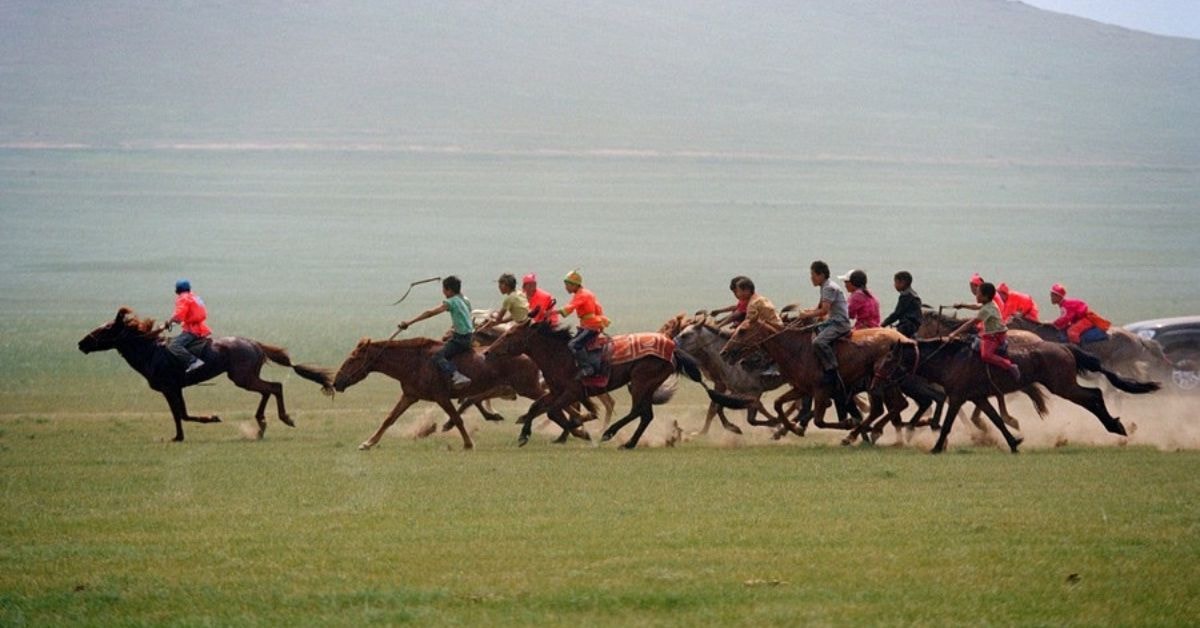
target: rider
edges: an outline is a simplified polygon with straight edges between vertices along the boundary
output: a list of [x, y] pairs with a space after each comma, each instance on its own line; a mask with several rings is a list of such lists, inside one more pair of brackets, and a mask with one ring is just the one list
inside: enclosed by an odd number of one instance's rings
[[730, 280], [729, 289], [734, 295], [736, 302], [735, 304], [727, 307], [710, 310], [707, 315], [715, 317], [719, 315], [729, 313], [728, 317], [716, 321], [718, 326], [731, 325], [739, 325], [746, 317], [749, 298], [742, 298], [738, 291], [738, 285], [741, 280], [747, 278], [743, 276], [736, 276]]
[[1110, 325], [1109, 321], [1094, 313], [1084, 301], [1077, 299], [1067, 299], [1065, 287], [1056, 283], [1051, 288], [1051, 299], [1052, 303], [1059, 306], [1061, 314], [1059, 318], [1054, 321], [1053, 325], [1065, 334], [1066, 339], [1076, 344], [1101, 340], [1107, 337], [1107, 331]]
[[175, 324], [182, 323], [182, 332], [171, 340], [166, 348], [180, 366], [186, 366], [185, 373], [189, 373], [203, 366], [204, 362], [196, 356], [195, 352], [202, 350], [211, 334], [211, 329], [205, 324], [207, 312], [203, 300], [192, 292], [189, 280], [180, 278], [175, 285], [176, 301], [174, 313], [166, 324], [168, 331]]
[[756, 292], [756, 287], [753, 281], [747, 277], [739, 277], [736, 286], [735, 295], [738, 300], [746, 303], [745, 314], [742, 321], [737, 325], [742, 326], [758, 321], [764, 322], [777, 327], [784, 325], [772, 302], [764, 296]]
[[554, 308], [555, 300], [549, 293], [538, 288], [536, 273], [527, 273], [522, 280], [522, 291], [526, 295], [531, 316], [534, 323], [548, 323], [551, 327], [558, 326], [558, 313]]
[[848, 300], [848, 314], [854, 321], [854, 329], [876, 328], [880, 326], [879, 302], [867, 288], [867, 277], [864, 271], [855, 269], [838, 278], [845, 283], [846, 290], [850, 293]]
[[[956, 309], [967, 309], [979, 311], [982, 307], [982, 301], [978, 301], [980, 287], [985, 283], [980, 274], [974, 273], [969, 282], [970, 290], [973, 296], [975, 302], [969, 303], [956, 303], [952, 306]], [[996, 307], [998, 311], [1003, 311], [1003, 303], [998, 296], [994, 296], [991, 300]], [[972, 319], [976, 324], [979, 332], [983, 332], [983, 323], [979, 318]]]
[[452, 275], [443, 279], [442, 284], [445, 300], [438, 306], [424, 312], [412, 319], [398, 324], [398, 329], [402, 331], [414, 324], [449, 310], [452, 322], [452, 336], [434, 356], [435, 363], [442, 372], [449, 376], [451, 385], [456, 388], [465, 386], [471, 383], [471, 379], [459, 372], [451, 359], [457, 355], [473, 351], [473, 335], [474, 329], [471, 317], [471, 307], [469, 302], [461, 293], [461, 279]]
[[1012, 290], [1004, 283], [1000, 283], [996, 290], [1002, 302], [1001, 315], [1006, 324], [1014, 315], [1018, 315], [1027, 320], [1035, 323], [1039, 322], [1037, 305], [1029, 295]]
[[603, 309], [592, 292], [582, 287], [582, 275], [576, 270], [572, 270], [564, 278], [564, 289], [573, 296], [567, 306], [559, 310], [560, 315], [567, 316], [575, 312], [580, 322], [576, 333], [567, 345], [574, 356], [581, 376], [586, 378], [595, 374], [595, 368], [588, 359], [587, 352], [588, 343], [603, 331], [610, 323], [609, 319], [603, 315]]
[[1005, 343], [1007, 330], [1003, 322], [999, 309], [994, 302], [996, 290], [994, 285], [984, 281], [977, 289], [978, 314], [976, 318], [965, 322], [950, 334], [949, 338], [956, 338], [978, 322], [982, 324], [982, 330], [978, 336], [980, 342], [979, 355], [984, 362], [1004, 369], [1016, 380], [1020, 380], [1020, 371], [1018, 366], [1006, 358], [995, 353]]
[[894, 324], [899, 332], [910, 338], [914, 338], [921, 324], [922, 316], [921, 309], [922, 305], [920, 297], [912, 287], [913, 276], [907, 271], [899, 271], [894, 276], [894, 289], [900, 293], [895, 309], [887, 318], [882, 321], [881, 326], [886, 327]]
[[508, 322], [521, 323], [528, 319], [530, 308], [527, 296], [522, 292], [516, 290], [516, 277], [510, 273], [504, 273], [497, 280], [499, 291], [504, 297], [499, 309], [492, 315], [487, 323], [488, 327]]
[[840, 415], [844, 414], [844, 409], [846, 402], [846, 389], [838, 370], [838, 362], [832, 344], [852, 331], [845, 292], [831, 280], [829, 267], [824, 261], [816, 260], [810, 266], [810, 280], [813, 286], [820, 288], [820, 300], [817, 308], [801, 311], [798, 315], [802, 317], [823, 319], [812, 342], [814, 352], [824, 372], [824, 382], [832, 388], [832, 395]]

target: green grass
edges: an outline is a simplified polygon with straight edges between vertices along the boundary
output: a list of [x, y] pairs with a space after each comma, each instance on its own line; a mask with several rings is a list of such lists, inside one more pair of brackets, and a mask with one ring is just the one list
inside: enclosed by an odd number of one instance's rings
[[0, 625], [75, 624], [541, 624], [1188, 624], [1200, 617], [1199, 454], [1134, 448], [1064, 448], [1009, 455], [996, 450], [961, 446], [938, 458], [914, 449], [836, 447], [803, 443], [722, 448], [709, 441], [629, 452], [575, 443], [554, 447], [544, 435], [518, 450], [512, 423], [482, 427], [475, 451], [462, 452], [455, 436], [412, 441], [390, 433], [373, 452], [354, 449], [376, 426], [383, 408], [300, 413], [294, 431], [272, 420], [265, 441], [247, 441], [234, 426], [249, 415], [233, 412], [234, 425], [188, 425], [186, 444], [163, 442], [172, 432], [164, 414], [95, 416], [9, 415], [0, 416]]

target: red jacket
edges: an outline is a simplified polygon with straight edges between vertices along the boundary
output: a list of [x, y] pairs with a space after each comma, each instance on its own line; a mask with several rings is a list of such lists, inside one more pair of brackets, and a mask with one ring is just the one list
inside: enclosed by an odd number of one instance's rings
[[200, 337], [206, 337], [211, 334], [211, 330], [205, 323], [207, 313], [203, 301], [190, 291], [181, 293], [177, 297], [175, 311], [172, 317], [182, 323], [183, 332], [184, 331]]
[[537, 315], [533, 317], [533, 322], [538, 323], [547, 322], [552, 326], [558, 325], [558, 313], [554, 310], [553, 303], [553, 297], [547, 292], [539, 288], [528, 299], [529, 309], [532, 313], [536, 308], [538, 311]]

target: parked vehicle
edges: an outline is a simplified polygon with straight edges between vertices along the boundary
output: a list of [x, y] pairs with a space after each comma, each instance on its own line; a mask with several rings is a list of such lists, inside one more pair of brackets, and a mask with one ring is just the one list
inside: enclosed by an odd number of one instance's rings
[[1172, 377], [1174, 386], [1178, 389], [1189, 391], [1200, 391], [1200, 315], [1142, 321], [1125, 325], [1125, 328], [1142, 338], [1158, 342], [1174, 366]]

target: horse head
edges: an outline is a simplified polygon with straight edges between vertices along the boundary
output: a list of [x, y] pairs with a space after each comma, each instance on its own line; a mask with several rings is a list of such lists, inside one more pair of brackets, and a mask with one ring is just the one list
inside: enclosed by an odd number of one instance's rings
[[720, 355], [729, 362], [737, 362], [747, 353], [752, 351], [760, 345], [777, 330], [762, 321], [748, 322], [738, 326], [720, 351]]
[[343, 392], [347, 388], [361, 381], [369, 374], [372, 363], [383, 349], [371, 350], [372, 342], [369, 338], [362, 338], [341, 365], [334, 378], [333, 387], [336, 392]]
[[531, 317], [520, 323], [514, 323], [488, 346], [483, 352], [485, 359], [511, 357], [523, 354], [527, 352], [531, 336], [535, 333], [539, 324], [535, 324]]
[[686, 319], [686, 314], [680, 313], [669, 319], [662, 325], [657, 332], [668, 337], [674, 339], [687, 324]]
[[129, 307], [123, 306], [118, 310], [114, 319], [88, 333], [78, 344], [79, 350], [85, 354], [93, 352], [109, 350], [117, 347], [127, 340], [139, 337], [152, 336], [153, 320], [149, 319], [143, 321], [138, 319]]

